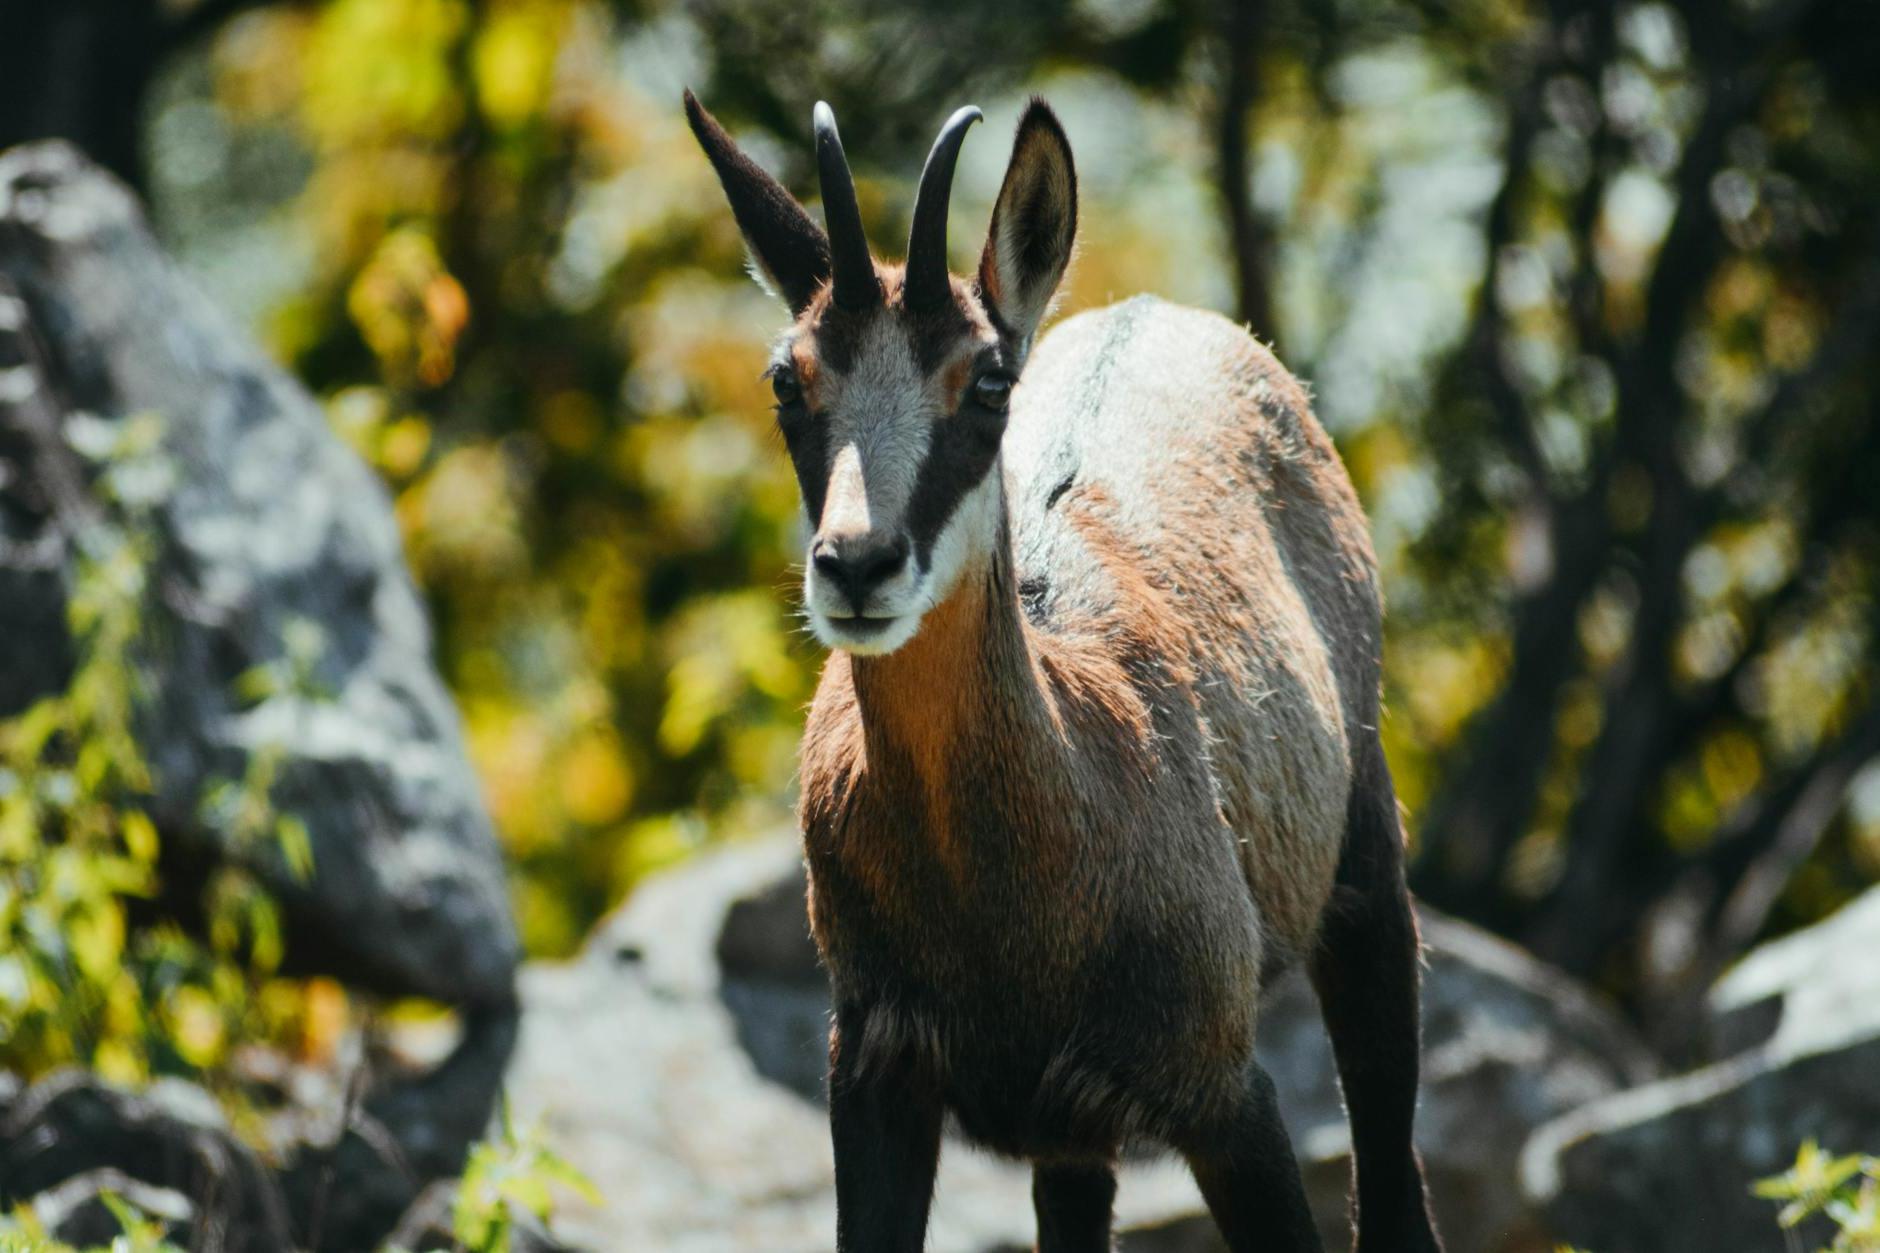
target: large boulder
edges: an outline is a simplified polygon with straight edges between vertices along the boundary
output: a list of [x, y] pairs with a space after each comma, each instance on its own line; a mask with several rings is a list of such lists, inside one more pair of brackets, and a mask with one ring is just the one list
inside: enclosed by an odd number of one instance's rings
[[[339, 1253], [375, 1248], [407, 1211], [420, 1209], [426, 1182], [447, 1179], [462, 1169], [466, 1147], [484, 1134], [514, 1038], [514, 1015], [499, 1015], [494, 1023], [472, 1028], [444, 1063], [426, 1073], [371, 1085], [357, 1100], [331, 1073], [280, 1071], [272, 1103], [252, 1111], [264, 1124], [265, 1154], [234, 1134], [217, 1100], [202, 1088], [179, 1079], [163, 1079], [133, 1093], [76, 1068], [54, 1073], [26, 1088], [0, 1073], [0, 1211], [31, 1206], [44, 1225], [73, 1243], [108, 1243], [111, 1217], [98, 1200], [103, 1191], [134, 1200], [145, 1213], [169, 1220], [183, 1243], [241, 1253], [277, 1253], [288, 1248]], [[411, 1242], [410, 1249], [446, 1247]]]
[[[0, 154], [0, 719], [68, 686], [76, 659], [67, 606], [110, 534], [134, 535], [148, 553], [142, 620], [130, 655], [142, 683], [135, 730], [152, 772], [148, 808], [162, 836], [164, 899], [141, 907], [188, 917], [204, 876], [223, 858], [251, 866], [281, 903], [290, 968], [330, 974], [353, 986], [453, 1005], [465, 1030], [448, 1060], [424, 1073], [377, 1071], [357, 1104], [330, 1090], [315, 1110], [288, 1110], [266, 1169], [213, 1118], [214, 1101], [176, 1099], [186, 1084], [137, 1095], [73, 1074], [0, 1099], [0, 1206], [33, 1201], [80, 1233], [97, 1217], [99, 1191], [136, 1192], [199, 1233], [211, 1223], [231, 1249], [374, 1247], [428, 1181], [454, 1175], [487, 1125], [516, 1030], [514, 992], [519, 950], [497, 843], [464, 751], [454, 707], [431, 662], [428, 621], [405, 566], [389, 498], [370, 470], [332, 434], [317, 403], [211, 308], [160, 251], [129, 192], [70, 147], [53, 142]], [[298, 819], [307, 833], [312, 870], [297, 868], [278, 843], [239, 832], [216, 801], [232, 786], [264, 790], [275, 812]], [[154, 429], [156, 445], [123, 460], [132, 433]], [[275, 674], [265, 691], [245, 676]]]
[[[498, 847], [462, 746], [457, 714], [431, 662], [429, 624], [405, 566], [388, 496], [373, 474], [330, 430], [319, 404], [211, 308], [157, 246], [130, 192], [69, 146], [49, 142], [0, 155], [0, 640], [0, 719], [65, 684], [74, 658], [65, 612], [77, 571], [100, 525], [136, 526], [152, 545], [154, 583], [139, 647], [148, 691], [139, 732], [156, 782], [151, 810], [170, 852], [186, 858], [238, 857], [253, 863], [285, 907], [291, 961], [359, 984], [463, 1005], [498, 1006], [511, 1000], [518, 949]], [[304, 822], [312, 848], [312, 877], [303, 879], [268, 841], [235, 842], [207, 803], [218, 786], [250, 779], [257, 757], [272, 764], [274, 806]], [[79, 450], [109, 447], [129, 420], [153, 414], [161, 429], [132, 522], [97, 490], [99, 465]], [[258, 701], [242, 676], [303, 667], [300, 686]], [[180, 861], [171, 881], [191, 877]], [[309, 641], [297, 658], [288, 641]]]
[[[834, 1224], [831, 1157], [820, 1099], [829, 1001], [805, 923], [803, 878], [794, 840], [780, 838], [715, 853], [645, 884], [570, 963], [532, 966], [523, 975], [524, 1026], [508, 1088], [512, 1108], [590, 1175], [604, 1201], [571, 1210], [557, 1228], [578, 1246], [680, 1249], [826, 1250]], [[1426, 1084], [1419, 1127], [1440, 1215], [1453, 1253], [1509, 1253], [1553, 1247], [1514, 1187], [1517, 1150], [1535, 1126], [1573, 1106], [1650, 1076], [1646, 1055], [1613, 1017], [1567, 981], [1509, 947], [1458, 923], [1425, 915]], [[1348, 1137], [1325, 1037], [1308, 986], [1295, 977], [1274, 990], [1263, 1010], [1260, 1034], [1330, 1247], [1345, 1247]], [[963, 1253], [1029, 1248], [1034, 1234], [1026, 1172], [958, 1143], [948, 1143], [937, 1184], [930, 1249]], [[1122, 1248], [1133, 1253], [1210, 1253], [1222, 1247], [1182, 1166], [1158, 1158], [1126, 1164], [1117, 1201]]]
[[1880, 888], [1874, 888], [1816, 925], [1757, 948], [1726, 973], [1711, 990], [1707, 1004], [1712, 1048], [1717, 1057], [1730, 1057], [1756, 1047], [1806, 1037], [1828, 1023], [1856, 1023], [1880, 1014], [1880, 939]]
[[[1419, 917], [1424, 944], [1422, 1085], [1416, 1136], [1440, 1230], [1451, 1253], [1547, 1253], [1556, 1245], [1539, 1212], [1522, 1200], [1517, 1169], [1521, 1149], [1534, 1129], [1568, 1111], [1654, 1077], [1655, 1061], [1616, 1015], [1568, 977], [1501, 939], [1424, 908]], [[1268, 994], [1257, 1035], [1260, 1054], [1278, 1085], [1316, 1210], [1330, 1248], [1345, 1247], [1343, 1220], [1350, 1142], [1328, 1042], [1308, 982], [1296, 971]]]
[[1812, 1138], [1839, 1154], [1880, 1148], [1880, 916], [1880, 889], [1875, 889], [1825, 922], [1754, 951], [1712, 989], [1713, 1036], [1721, 1046], [1741, 1050], [1716, 1065], [1594, 1103], [1538, 1131], [1523, 1155], [1524, 1185], [1565, 1237], [1605, 1253], [1748, 1253], [1778, 1247], [1774, 1206], [1750, 1192], [1753, 1182], [1786, 1169], [1803, 1141]]

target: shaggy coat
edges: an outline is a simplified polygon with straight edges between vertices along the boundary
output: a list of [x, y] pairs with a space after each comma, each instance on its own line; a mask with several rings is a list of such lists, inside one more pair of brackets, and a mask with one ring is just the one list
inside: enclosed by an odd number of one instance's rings
[[1417, 1082], [1417, 945], [1402, 872], [1402, 831], [1378, 736], [1380, 609], [1368, 530], [1348, 478], [1299, 385], [1246, 331], [1217, 316], [1142, 297], [1072, 318], [1033, 343], [1072, 253], [1077, 185], [1067, 137], [1042, 101], [1025, 110], [974, 283], [945, 270], [946, 190], [974, 108], [948, 119], [923, 171], [905, 268], [870, 256], [832, 112], [819, 104], [814, 121], [828, 235], [687, 96], [688, 111], [761, 272], [795, 313], [768, 370], [812, 529], [803, 593], [810, 625], [831, 649], [802, 740], [800, 817], [809, 872], [811, 927], [832, 979], [831, 1102], [841, 1251], [921, 1250], [944, 1115], [980, 1144], [1032, 1161], [1042, 1253], [1108, 1250], [1116, 1159], [1129, 1143], [1156, 1141], [1184, 1154], [1231, 1249], [1294, 1253], [1320, 1247], [1272, 1086], [1253, 1054], [1260, 989], [1277, 969], [1306, 964], [1333, 1040], [1353, 1132], [1358, 1240], [1371, 1253], [1437, 1251], [1411, 1138]]
[[1344, 472], [1295, 380], [1241, 328], [1213, 315], [1143, 297], [1067, 320], [1042, 340], [1016, 391], [998, 473], [1005, 507], [1001, 541], [901, 649], [882, 657], [830, 656], [803, 742], [801, 819], [812, 882], [811, 922], [841, 1002], [864, 1006], [861, 1067], [904, 1061], [939, 1089], [969, 1135], [1010, 1154], [1102, 1153], [1139, 1134], [1162, 1138], [1236, 1098], [1250, 1060], [1261, 977], [1311, 950], [1339, 860], [1355, 758], [1377, 723], [1379, 609], [1367, 527]]

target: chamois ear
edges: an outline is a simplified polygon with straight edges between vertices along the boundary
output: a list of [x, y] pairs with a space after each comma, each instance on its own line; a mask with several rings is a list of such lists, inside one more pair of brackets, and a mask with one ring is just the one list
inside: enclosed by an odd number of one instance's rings
[[979, 270], [978, 284], [981, 297], [1007, 331], [1027, 340], [1035, 333], [1068, 266], [1075, 237], [1077, 213], [1076, 173], [1068, 140], [1054, 112], [1041, 98], [1033, 97], [1019, 123], [1010, 162], [995, 207]]
[[783, 186], [746, 156], [688, 88], [684, 93], [684, 106], [692, 131], [714, 167], [741, 232], [758, 266], [771, 286], [785, 298], [794, 313], [801, 313], [831, 273], [830, 245], [824, 232]]

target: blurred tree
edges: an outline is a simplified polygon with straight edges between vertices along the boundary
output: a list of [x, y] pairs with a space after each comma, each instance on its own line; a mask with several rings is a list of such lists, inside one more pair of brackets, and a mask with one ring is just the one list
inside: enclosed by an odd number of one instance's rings
[[[797, 505], [754, 378], [779, 315], [739, 274], [741, 247], [672, 104], [689, 81], [807, 198], [810, 102], [836, 105], [878, 241], [905, 231], [905, 186], [938, 118], [966, 97], [1048, 89], [1077, 139], [1087, 212], [1069, 308], [1148, 288], [1237, 312], [1308, 378], [1372, 511], [1390, 595], [1387, 740], [1418, 838], [1417, 889], [1621, 993], [1678, 1045], [1706, 976], [1759, 934], [1823, 913], [1880, 870], [1880, 717], [1874, 652], [1880, 426], [1870, 373], [1880, 316], [1880, 22], [1853, 0], [1590, 0], [1059, 0], [1033, 5], [871, 0], [338, 0], [258, 7], [220, 26], [207, 54], [175, 50], [242, 4], [137, 5], [122, 31], [169, 23], [142, 51], [170, 59], [144, 117], [152, 196], [187, 255], [265, 313], [267, 331], [392, 484], [498, 821], [517, 860], [519, 910], [536, 951], [565, 951], [638, 874], [702, 840], [778, 820], [815, 658], [788, 618]], [[69, 134], [120, 143], [151, 74], [111, 82], [103, 43], [67, 75]], [[969, 146], [959, 193], [982, 217], [1004, 153]], [[94, 0], [77, 17], [14, 19], [6, 57], [106, 7]], [[36, 132], [9, 96], [0, 139]]]
[[256, 0], [66, 0], [60, 3], [25, 2], [9, 6], [3, 19], [6, 37], [0, 40], [0, 149], [33, 139], [55, 137], [71, 140], [135, 187], [144, 187], [142, 128], [146, 98], [154, 77], [170, 56]]
[[1765, 928], [1782, 899], [1807, 914], [1832, 904], [1837, 875], [1794, 877], [1840, 816], [1849, 777], [1880, 750], [1880, 696], [1874, 670], [1880, 432], [1870, 371], [1880, 331], [1880, 94], [1867, 67], [1880, 49], [1880, 24], [1854, 4], [1792, 2], [1761, 5], [1557, 5], [1534, 14], [1499, 41], [1461, 31], [1465, 71], [1498, 101], [1504, 126], [1500, 181], [1484, 221], [1485, 270], [1468, 331], [1443, 369], [1425, 428], [1440, 476], [1440, 508], [1414, 551], [1424, 578], [1451, 586], [1457, 625], [1482, 623], [1497, 633], [1495, 695], [1469, 718], [1424, 810], [1416, 886], [1427, 899], [1508, 932], [1574, 972], [1602, 976], [1674, 1025], [1712, 974]]

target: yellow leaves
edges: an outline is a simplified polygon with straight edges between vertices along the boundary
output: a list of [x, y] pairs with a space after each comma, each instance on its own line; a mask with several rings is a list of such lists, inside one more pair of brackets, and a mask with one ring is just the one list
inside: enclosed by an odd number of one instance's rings
[[659, 744], [669, 754], [680, 757], [694, 750], [721, 719], [729, 717], [749, 692], [782, 699], [802, 691], [802, 667], [790, 654], [780, 606], [769, 590], [760, 589], [715, 596], [690, 609], [674, 638], [675, 656], [668, 673], [666, 705], [658, 729]]
[[1763, 780], [1763, 764], [1760, 750], [1754, 737], [1739, 728], [1731, 728], [1720, 732], [1709, 739], [1700, 751], [1700, 768], [1704, 779], [1721, 812], [1726, 813], [1745, 800], [1760, 786]]
[[142, 810], [133, 810], [122, 816], [121, 833], [126, 850], [135, 862], [145, 865], [154, 865], [157, 859], [158, 847], [158, 837], [154, 825]]
[[293, 6], [269, 6], [229, 21], [218, 33], [212, 51], [215, 100], [220, 107], [242, 121], [284, 118], [296, 110], [304, 90], [302, 68], [315, 18], [311, 13]]
[[634, 784], [632, 771], [618, 734], [608, 727], [595, 726], [580, 734], [563, 756], [560, 765], [560, 782], [567, 814], [574, 821], [594, 826], [610, 823], [623, 816], [632, 800]]
[[197, 986], [186, 985], [175, 990], [166, 1000], [162, 1009], [162, 1019], [169, 1038], [183, 1060], [191, 1066], [206, 1069], [221, 1060], [226, 1044], [226, 1028], [222, 1008], [206, 990]]
[[302, 126], [319, 146], [333, 147], [405, 137], [442, 141], [458, 123], [464, 106], [454, 79], [453, 53], [465, 27], [466, 9], [458, 0], [335, 0], [322, 10], [307, 46], [301, 109]]
[[472, 575], [477, 583], [517, 577], [529, 562], [523, 535], [516, 489], [503, 448], [490, 444], [467, 444], [445, 454], [398, 499], [397, 510], [413, 564], [427, 582], [457, 574]]
[[433, 239], [416, 229], [404, 228], [387, 234], [348, 290], [347, 305], [349, 314], [389, 379], [412, 381], [434, 387], [446, 381], [454, 370], [456, 343], [469, 319], [468, 299], [458, 281], [444, 268]]
[[547, 106], [561, 43], [570, 18], [564, 5], [557, 3], [512, 3], [499, 7], [477, 33], [473, 42], [472, 63], [479, 104], [485, 117], [498, 128], [515, 128], [524, 125]]
[[105, 1081], [124, 1086], [136, 1085], [148, 1077], [148, 1072], [140, 1053], [124, 1040], [115, 1038], [102, 1041], [91, 1056], [91, 1066]]
[[259, 1041], [306, 1066], [332, 1067], [348, 1034], [362, 1026], [344, 986], [329, 977], [294, 979], [265, 978], [250, 990], [248, 1011], [242, 1021], [231, 1020], [226, 1035], [230, 1056]]
[[544, 718], [506, 699], [484, 697], [463, 702], [469, 751], [482, 782], [485, 799], [493, 819], [513, 855], [526, 855], [553, 839], [556, 815], [539, 794], [552, 745]]
[[396, 479], [404, 479], [417, 471], [431, 445], [431, 429], [429, 423], [422, 415], [408, 414], [386, 426], [379, 443], [377, 463], [387, 475]]
[[695, 813], [671, 813], [657, 816], [633, 824], [619, 848], [614, 869], [615, 886], [622, 894], [643, 877], [681, 861], [703, 846], [708, 834], [703, 823]]
[[67, 913], [60, 921], [63, 940], [78, 971], [86, 978], [102, 983], [108, 981], [117, 969], [124, 950], [125, 936], [124, 915], [115, 902], [103, 901], [86, 903]]
[[327, 406], [330, 423], [357, 453], [393, 482], [403, 482], [419, 472], [431, 447], [432, 435], [430, 420], [421, 413], [406, 413], [394, 418], [390, 412], [391, 398], [384, 387], [360, 385], [343, 389], [328, 400]]
[[1506, 664], [1499, 648], [1479, 636], [1452, 643], [1404, 644], [1391, 668], [1397, 673], [1401, 701], [1418, 720], [1422, 734], [1436, 744], [1450, 743], [1464, 722], [1493, 694]]
[[1728, 727], [1709, 736], [1698, 748], [1695, 763], [1685, 763], [1668, 773], [1660, 809], [1660, 822], [1668, 842], [1681, 852], [1703, 846], [1737, 807], [1763, 783], [1765, 763], [1756, 738], [1741, 727]]
[[702, 418], [655, 420], [640, 424], [627, 435], [628, 447], [622, 450], [633, 467], [632, 477], [644, 483], [660, 521], [677, 547], [701, 547], [711, 543], [744, 503], [742, 489], [749, 479], [782, 470], [771, 462], [776, 450], [765, 447], [745, 421], [724, 413]]

